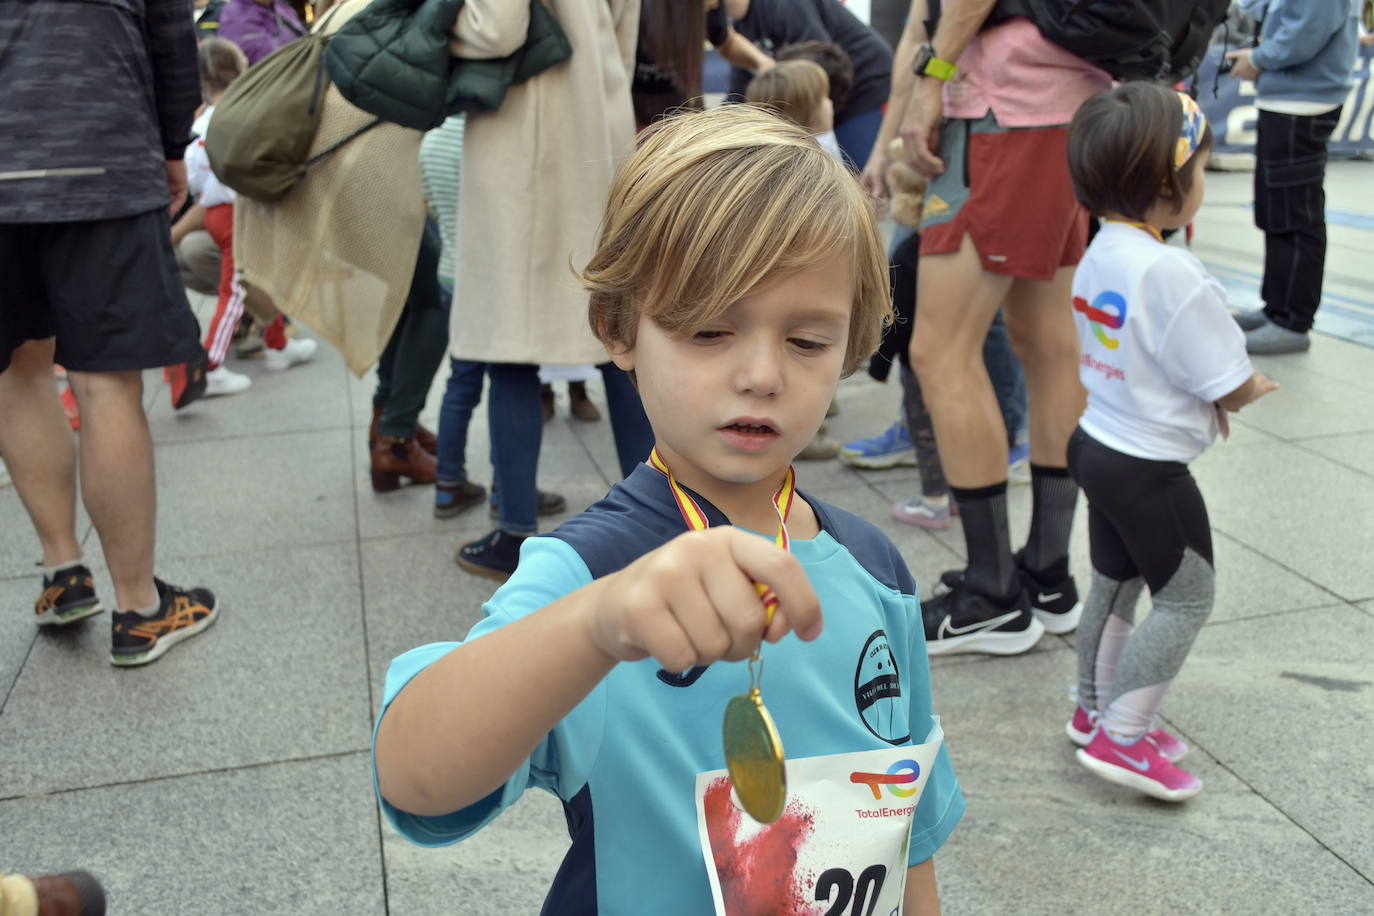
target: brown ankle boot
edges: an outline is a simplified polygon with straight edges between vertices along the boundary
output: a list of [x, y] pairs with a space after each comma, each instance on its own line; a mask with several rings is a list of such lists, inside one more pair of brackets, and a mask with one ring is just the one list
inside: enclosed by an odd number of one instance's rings
[[[415, 437], [420, 448], [431, 455], [437, 455], [437, 437], [435, 433], [417, 422]], [[379, 425], [382, 409], [374, 406], [368, 437], [369, 450], [374, 447], [378, 438]]]
[[585, 383], [581, 382], [570, 382], [568, 388], [570, 403], [570, 412], [572, 416], [581, 421], [588, 422], [594, 422], [600, 420], [601, 416], [599, 409], [589, 398], [586, 392]]
[[401, 478], [406, 477], [413, 483], [434, 483], [437, 475], [437, 463], [434, 457], [420, 447], [416, 437], [400, 438], [379, 436], [371, 449], [371, 479], [374, 492], [389, 492], [397, 489], [402, 485]]

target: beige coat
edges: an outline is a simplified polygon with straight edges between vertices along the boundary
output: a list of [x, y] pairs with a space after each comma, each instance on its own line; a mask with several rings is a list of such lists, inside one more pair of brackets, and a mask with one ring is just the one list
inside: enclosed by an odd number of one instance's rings
[[[639, 0], [546, 0], [571, 41], [572, 58], [525, 83], [512, 86], [499, 111], [467, 116], [455, 259], [455, 291], [451, 317], [450, 352], [458, 358], [494, 362], [572, 364], [606, 361], [605, 351], [587, 327], [587, 298], [571, 268], [584, 266], [591, 254], [613, 175], [633, 147], [634, 125], [630, 88], [638, 26]], [[528, 26], [528, 4], [519, 0], [467, 0], [455, 30], [454, 53], [469, 58], [498, 57], [511, 53], [523, 43]]]

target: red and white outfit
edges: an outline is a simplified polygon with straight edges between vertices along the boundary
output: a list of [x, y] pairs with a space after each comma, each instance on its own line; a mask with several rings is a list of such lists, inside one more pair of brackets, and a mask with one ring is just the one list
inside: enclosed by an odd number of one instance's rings
[[[213, 105], [207, 107], [192, 125], [196, 137], [186, 150], [185, 161], [189, 188], [205, 211], [205, 228], [221, 251], [220, 280], [216, 308], [204, 343], [210, 370], [218, 369], [225, 361], [235, 330], [244, 311], [245, 292], [235, 273], [233, 254], [233, 216], [234, 192], [218, 180], [210, 166], [204, 140], [214, 109]], [[282, 318], [278, 316], [266, 330], [263, 336], [269, 349], [281, 349], [286, 343]]]

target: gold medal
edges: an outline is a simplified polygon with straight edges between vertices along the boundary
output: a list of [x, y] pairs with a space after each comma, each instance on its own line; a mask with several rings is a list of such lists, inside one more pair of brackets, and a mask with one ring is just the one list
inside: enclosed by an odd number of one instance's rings
[[[759, 823], [772, 823], [781, 816], [786, 800], [786, 772], [783, 746], [771, 716], [763, 702], [760, 688], [763, 668], [760, 651], [756, 649], [749, 662], [750, 688], [747, 693], [733, 697], [726, 708], [722, 727], [724, 751], [731, 783], [744, 810]], [[767, 605], [766, 624], [770, 622], [778, 602], [764, 586], [756, 584], [756, 588], [771, 599]]]
[[[780, 736], [762, 699], [761, 688], [763, 668], [760, 645], [749, 659], [750, 686], [747, 693], [733, 697], [727, 705], [722, 725], [723, 746], [729, 775], [735, 794], [744, 810], [759, 823], [774, 823], [782, 814], [786, 800], [785, 756]], [[665, 475], [683, 518], [692, 531], [709, 527], [705, 514], [687, 492], [680, 487], [655, 447], [648, 462]], [[785, 523], [795, 496], [795, 472], [790, 468], [773, 500], [780, 526], [774, 541], [785, 550], [790, 542]], [[766, 609], [765, 628], [770, 624], [778, 605], [777, 597], [768, 586], [755, 582], [755, 588]]]

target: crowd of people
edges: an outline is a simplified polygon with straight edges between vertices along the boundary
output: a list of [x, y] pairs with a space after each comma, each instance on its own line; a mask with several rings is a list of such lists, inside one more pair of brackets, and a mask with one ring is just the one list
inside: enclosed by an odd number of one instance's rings
[[[770, 660], [766, 693], [750, 669], [753, 701], [771, 700], [790, 764], [789, 800], [846, 852], [829, 866], [865, 879], [883, 911], [938, 912], [933, 859], [965, 809], [929, 685], [928, 656], [1026, 653], [1047, 633], [1077, 633], [1078, 697], [1064, 727], [1088, 771], [1167, 802], [1196, 796], [1202, 782], [1177, 764], [1189, 748], [1155, 719], [1215, 601], [1215, 564], [1205, 502], [1187, 466], [1230, 428], [1227, 416], [1275, 389], [1247, 354], [1303, 351], [1322, 292], [1325, 146], [1340, 115], [1358, 39], [1359, 0], [1246, 0], [1241, 11], [1261, 21], [1255, 46], [1231, 51], [1233, 77], [1254, 80], [1260, 101], [1254, 220], [1265, 235], [1263, 310], [1230, 315], [1224, 290], [1178, 239], [1202, 203], [1213, 133], [1192, 93], [1171, 79], [1124, 79], [989, 0], [913, 0], [896, 50], [837, 0], [466, 0], [447, 36], [455, 62], [519, 59], [541, 28], [561, 32], [572, 53], [555, 66], [510, 77], [498, 109], [454, 112], [429, 132], [376, 118], [322, 78], [318, 128], [295, 186], [274, 200], [236, 190], [217, 167], [211, 123], [243, 77], [307, 35], [341, 36], [369, 1], [147, 0], [116, 6], [37, 0], [0, 9], [0, 451], [42, 550], [38, 626], [68, 626], [105, 609], [74, 529], [78, 491], [99, 537], [113, 587], [111, 662], [145, 665], [217, 620], [217, 595], [155, 577], [156, 486], [141, 372], [162, 367], [175, 409], [217, 396], [257, 396], [230, 356], [285, 372], [332, 344], [358, 376], [376, 367], [368, 469], [378, 500], [405, 485], [433, 486], [433, 515], [447, 519], [485, 505], [493, 529], [453, 550], [458, 568], [502, 583], [470, 634], [403, 654], [390, 667], [373, 748], [379, 802], [393, 826], [421, 845], [458, 842], [538, 785], [566, 803], [573, 846], [548, 896], [550, 912], [628, 911], [653, 898], [674, 912], [746, 912], [759, 893], [720, 748], [720, 716], [749, 658]], [[916, 467], [920, 488], [891, 507], [897, 521], [939, 530], [960, 520], [967, 566], [918, 585], [897, 548], [872, 524], [806, 493], [806, 460]], [[540, 537], [541, 518], [567, 513], [567, 499], [537, 487], [540, 440], [562, 380], [579, 421], [601, 420], [584, 382], [600, 379], [622, 478], [601, 501]], [[845, 444], [826, 434], [838, 381], [863, 366], [883, 380], [896, 359], [902, 395], [890, 428]], [[859, 767], [895, 775], [911, 803], [884, 833], [841, 822], [828, 776]], [[1087, 500], [1092, 580], [1082, 594], [1068, 564], [1079, 491]], [[470, 424], [486, 388], [491, 461], [489, 488], [466, 460]], [[702, 105], [705, 46], [732, 64], [729, 105]], [[1021, 548], [1007, 520], [1008, 483], [1029, 485], [1033, 513]], [[437, 431], [418, 419], [446, 363]], [[216, 297], [203, 338], [185, 289]], [[889, 200], [896, 228], [885, 240], [877, 214]], [[773, 889], [822, 901], [817, 886]]]

